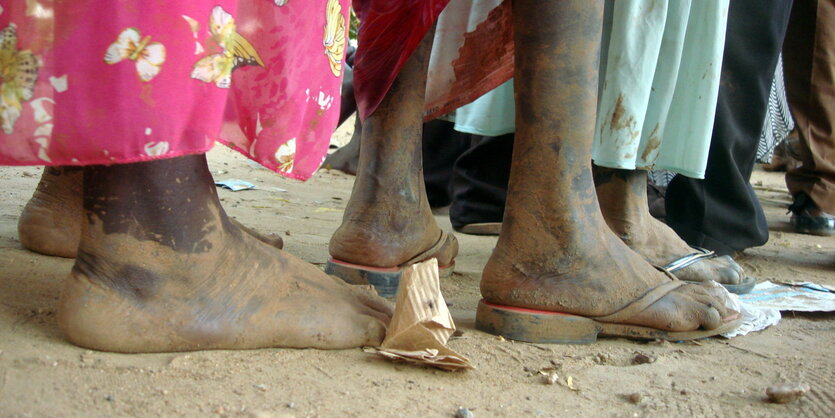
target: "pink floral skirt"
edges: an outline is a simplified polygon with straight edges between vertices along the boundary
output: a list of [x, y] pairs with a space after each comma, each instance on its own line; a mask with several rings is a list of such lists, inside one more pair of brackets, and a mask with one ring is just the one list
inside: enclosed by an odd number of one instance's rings
[[[349, 0], [212, 0], [123, 2], [83, 0], [0, 0], [0, 165], [82, 165], [127, 163], [204, 153], [218, 140], [261, 164], [291, 178], [308, 179], [324, 160], [338, 116], [343, 60], [347, 38]], [[427, 90], [427, 118], [432, 118], [463, 105], [507, 80], [512, 74], [512, 40], [509, 29], [509, 2], [500, 0], [459, 0], [451, 4], [437, 31]], [[353, 6], [362, 20], [355, 72], [357, 101], [363, 119], [375, 111], [404, 64], [450, 0], [354, 0]]]
[[338, 117], [342, 64], [347, 37], [348, 0], [217, 0], [117, 2], [109, 1], [0, 0], [0, 165], [79, 165], [125, 163], [207, 152], [217, 139], [252, 159], [291, 178], [306, 179], [319, 167], [327, 151], [329, 139]]

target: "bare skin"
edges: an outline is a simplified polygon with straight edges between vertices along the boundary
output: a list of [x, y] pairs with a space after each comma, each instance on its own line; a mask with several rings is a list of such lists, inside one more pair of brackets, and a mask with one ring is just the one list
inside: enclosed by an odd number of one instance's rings
[[355, 129], [353, 135], [348, 143], [331, 154], [323, 161], [322, 166], [328, 169], [338, 170], [351, 175], [356, 175], [359, 163], [360, 137], [362, 131], [360, 118], [357, 115], [355, 123]]
[[[650, 215], [646, 197], [647, 172], [642, 170], [628, 170], [594, 167], [594, 177], [597, 195], [603, 215], [608, 225], [616, 235], [622, 239], [624, 243], [652, 264], [658, 266], [663, 266], [695, 251], [668, 226]], [[745, 277], [743, 269], [729, 255], [700, 261], [673, 273], [681, 280], [704, 282], [711, 280], [727, 284], [739, 284]]]
[[[81, 230], [83, 221], [82, 210], [82, 194], [83, 172], [81, 167], [58, 166], [45, 168], [40, 181], [32, 197], [25, 207], [18, 221], [19, 240], [24, 248], [44, 255], [75, 258], [81, 236]], [[267, 244], [279, 249], [283, 248], [283, 241], [280, 236], [273, 234], [263, 234], [239, 223], [233, 219], [229, 219], [233, 224], [249, 234]]]
[[[602, 216], [595, 192], [590, 165], [596, 103], [597, 70], [602, 18], [602, 3], [579, 0], [548, 2], [518, 0], [513, 3], [516, 56], [517, 127], [504, 221], [499, 241], [485, 268], [481, 283], [482, 294], [487, 301], [498, 304], [591, 316], [607, 315], [617, 311], [661, 284], [672, 280], [654, 268], [612, 233]], [[721, 298], [713, 295], [714, 286], [686, 285], [676, 289], [625, 323], [675, 331], [715, 328], [736, 314], [725, 308]]]
[[274, 347], [311, 347], [328, 349], [380, 344], [392, 311], [385, 301], [361, 288], [349, 286], [309, 264], [250, 236], [232, 224], [222, 210], [203, 154], [153, 162], [84, 168], [84, 218], [78, 255], [59, 303], [58, 322], [68, 339], [78, 345], [100, 350], [122, 352], [147, 352]]
[[82, 169], [77, 167], [45, 167], [41, 179], [32, 197], [25, 207], [19, 219], [18, 226], [19, 240], [25, 248], [43, 254], [71, 258], [75, 257], [81, 232], [82, 210]]
[[[362, 123], [359, 167], [353, 189], [340, 226], [331, 238], [329, 249], [331, 256], [339, 260], [366, 266], [381, 267], [399, 266], [432, 247], [439, 241], [442, 232], [436, 223], [429, 205], [423, 180], [421, 139], [423, 108], [428, 60], [432, 38], [431, 30], [402, 69], [384, 100], [375, 112]], [[449, 265], [457, 253], [458, 245], [454, 237], [435, 254], [426, 254], [437, 258], [440, 266]]]

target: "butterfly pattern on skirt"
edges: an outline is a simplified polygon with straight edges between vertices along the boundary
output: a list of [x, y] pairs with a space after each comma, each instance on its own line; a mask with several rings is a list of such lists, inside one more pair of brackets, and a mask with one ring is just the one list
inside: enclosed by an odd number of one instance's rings
[[137, 72], [140, 79], [144, 82], [149, 82], [160, 72], [166, 56], [166, 51], [164, 46], [158, 42], [151, 42], [151, 36], [146, 36], [143, 38], [138, 30], [134, 28], [126, 28], [118, 36], [117, 40], [109, 46], [105, 55], [104, 60], [107, 64], [115, 64], [127, 59], [135, 62]]
[[264, 63], [251, 43], [237, 33], [234, 18], [220, 6], [215, 6], [210, 13], [209, 28], [213, 40], [223, 49], [220, 53], [209, 55], [197, 61], [194, 65], [191, 77], [207, 83], [213, 83], [220, 88], [229, 88], [231, 84], [231, 74], [237, 68], [248, 65], [256, 65], [264, 68]]
[[9, 134], [13, 133], [14, 126], [21, 114], [22, 103], [32, 99], [41, 61], [29, 50], [17, 50], [17, 29], [15, 23], [9, 23], [0, 33], [0, 79], [2, 83], [0, 87], [0, 124], [4, 133]]

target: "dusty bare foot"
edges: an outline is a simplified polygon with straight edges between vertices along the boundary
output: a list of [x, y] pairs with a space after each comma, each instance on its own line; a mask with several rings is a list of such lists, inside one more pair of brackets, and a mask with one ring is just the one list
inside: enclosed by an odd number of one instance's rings
[[[24, 248], [44, 255], [75, 258], [81, 234], [82, 214], [82, 167], [57, 166], [55, 167], [45, 167], [40, 181], [32, 197], [25, 207], [18, 221], [19, 239]], [[280, 236], [263, 234], [239, 223], [237, 220], [230, 219], [234, 225], [267, 244], [279, 249], [283, 248], [283, 241]]]
[[230, 222], [244, 232], [261, 241], [269, 245], [278, 249], [283, 249], [283, 239], [279, 236], [275, 234], [268, 234], [262, 233], [253, 229], [242, 224], [238, 221], [234, 219], [230, 219]]
[[[602, 217], [594, 189], [590, 164], [596, 104], [597, 66], [602, 17], [601, 3], [576, 0], [553, 2], [517, 0], [513, 4], [513, 23], [516, 43], [517, 130], [502, 233], [482, 275], [481, 291], [486, 301], [502, 305], [589, 316], [603, 316], [615, 313], [659, 286], [674, 280], [655, 269], [613, 234]], [[639, 325], [670, 331], [685, 331], [717, 328], [727, 319], [737, 315], [725, 307], [722, 299], [710, 294], [719, 288], [700, 285], [684, 285], [673, 290], [630, 318], [622, 319], [620, 323]]]
[[331, 169], [338, 170], [351, 175], [356, 175], [358, 167], [362, 125], [360, 118], [357, 114], [355, 124], [355, 131], [348, 143], [331, 154], [323, 161], [322, 166], [327, 169]]
[[[317, 268], [253, 238], [230, 223], [219, 204], [204, 156], [189, 156], [175, 159], [124, 165], [85, 168], [84, 205], [86, 219], [77, 258], [61, 298], [58, 314], [59, 325], [71, 342], [85, 347], [116, 352], [147, 352], [270, 347], [311, 347], [328, 349], [380, 344], [391, 312], [387, 303], [366, 290], [350, 286], [323, 273]], [[168, 211], [174, 206], [188, 210]]]
[[[384, 100], [375, 112], [363, 122], [359, 170], [341, 225], [331, 239], [329, 249], [335, 259], [364, 266], [383, 267], [397, 267], [413, 259], [439, 243], [442, 233], [435, 221], [428, 201], [422, 176], [421, 135], [426, 73], [432, 37], [431, 30], [401, 71]], [[425, 254], [426, 258], [437, 257], [440, 266], [449, 265], [457, 254], [458, 246], [454, 236], [448, 234], [446, 243], [434, 254]]]
[[45, 167], [40, 182], [20, 216], [18, 223], [19, 240], [25, 248], [41, 254], [71, 258], [75, 257], [81, 232], [82, 214], [81, 189], [82, 168], [58, 166], [56, 167]]
[[[650, 215], [646, 197], [646, 170], [626, 170], [595, 167], [594, 173], [597, 195], [603, 215], [609, 227], [619, 237], [634, 251], [641, 255], [653, 265], [663, 266], [695, 251], [668, 226]], [[738, 284], [746, 278], [743, 270], [730, 256], [722, 256], [699, 261], [673, 273], [681, 280], [704, 282], [711, 280], [725, 284]]]

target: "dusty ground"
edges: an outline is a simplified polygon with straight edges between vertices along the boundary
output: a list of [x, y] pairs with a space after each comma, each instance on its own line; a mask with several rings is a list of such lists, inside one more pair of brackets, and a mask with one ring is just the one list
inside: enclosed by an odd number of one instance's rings
[[[586, 346], [548, 346], [503, 341], [473, 329], [473, 314], [478, 298], [478, 277], [496, 238], [457, 235], [462, 244], [455, 275], [441, 284], [463, 336], [450, 342], [452, 348], [470, 357], [478, 369], [457, 374], [390, 363], [359, 350], [331, 351], [273, 349], [142, 355], [121, 355], [83, 350], [64, 341], [56, 325], [54, 313], [62, 282], [73, 261], [36, 255], [21, 248], [16, 236], [17, 217], [39, 178], [40, 168], [2, 168], [0, 175], [0, 416], [124, 416], [128, 415], [249, 416], [450, 416], [462, 405], [478, 416], [775, 416], [780, 415], [835, 416], [835, 317], [831, 314], [804, 315], [787, 313], [779, 326], [734, 340], [713, 339], [690, 343], [638, 343], [617, 338]], [[243, 223], [263, 231], [281, 234], [288, 250], [315, 264], [326, 260], [328, 238], [338, 224], [354, 178], [335, 172], [322, 172], [307, 184], [286, 180], [251, 165], [232, 151], [219, 147], [210, 153], [210, 164], [217, 179], [235, 178], [253, 181], [260, 189], [235, 193], [219, 191], [227, 211]], [[772, 238], [766, 246], [745, 251], [738, 259], [749, 272], [760, 279], [802, 279], [835, 285], [835, 239], [791, 234], [784, 210], [787, 200], [781, 175], [757, 172], [755, 178], [771, 224]], [[808, 382], [813, 390], [804, 398], [787, 406], [764, 403], [765, 388], [779, 382]], [[553, 366], [561, 378], [556, 385], [545, 385], [535, 372]], [[658, 359], [650, 364], [630, 365], [637, 351]], [[628, 402], [626, 395], [640, 393], [638, 404]], [[448, 219], [438, 214], [438, 220], [449, 229]], [[575, 391], [565, 384], [570, 375]]]

